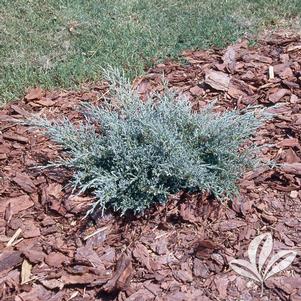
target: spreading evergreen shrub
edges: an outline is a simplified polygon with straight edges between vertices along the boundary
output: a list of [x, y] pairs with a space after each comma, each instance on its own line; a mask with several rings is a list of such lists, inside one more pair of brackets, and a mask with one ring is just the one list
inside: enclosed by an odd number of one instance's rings
[[143, 102], [132, 88], [130, 82], [117, 70], [111, 70], [105, 74], [110, 86], [110, 96], [100, 107], [89, 104], [83, 104], [83, 113], [86, 119], [79, 125], [74, 125], [66, 118], [59, 121], [51, 121], [41, 118], [31, 121], [36, 126], [44, 128], [49, 137], [64, 148], [67, 156], [56, 164], [72, 169], [74, 173], [72, 185], [80, 192], [93, 191], [97, 199], [89, 212], [99, 209], [111, 208], [123, 214], [127, 211], [138, 213], [156, 203], [164, 203], [169, 195], [183, 190], [192, 191], [207, 191], [213, 193], [217, 198], [230, 197], [237, 193], [237, 181], [245, 170], [253, 167], [258, 163], [255, 147], [240, 148], [250, 137], [269, 117], [260, 108], [250, 108], [243, 111], [232, 110], [221, 113], [215, 113], [211, 105], [199, 112], [193, 112], [190, 102], [183, 96], [177, 96], [168, 89], [161, 95], [153, 95]]

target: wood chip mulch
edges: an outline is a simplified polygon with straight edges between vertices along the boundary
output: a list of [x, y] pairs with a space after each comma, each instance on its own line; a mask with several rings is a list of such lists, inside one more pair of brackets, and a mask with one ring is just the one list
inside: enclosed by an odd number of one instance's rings
[[[204, 194], [188, 195], [184, 193], [171, 197], [167, 205], [148, 210], [144, 216], [119, 218], [109, 213], [102, 217], [83, 219], [84, 211], [92, 201], [92, 196], [72, 195], [70, 187], [66, 186], [71, 175], [70, 171], [32, 168], [56, 159], [60, 153], [60, 149], [37, 130], [15, 123], [32, 113], [41, 114], [56, 118], [64, 116], [76, 121], [81, 117], [75, 110], [81, 101], [100, 102], [107, 89], [106, 84], [87, 87], [80, 92], [57, 91], [49, 92], [36, 88], [30, 90], [23, 100], [6, 105], [0, 113], [0, 299], [19, 301], [46, 300], [50, 301], [69, 300], [167, 301], [268, 300], [301, 301], [301, 188], [301, 36], [282, 33], [276, 33], [262, 39], [256, 47], [249, 47], [247, 41], [242, 41], [223, 50], [187, 51], [182, 54], [188, 64], [167, 62], [149, 70], [145, 77], [134, 80], [134, 85], [144, 98], [148, 92], [163, 90], [162, 75], [176, 91], [186, 94], [192, 102], [196, 111], [215, 98], [217, 108], [221, 110], [260, 104], [271, 108], [276, 117], [258, 131], [252, 141], [260, 145], [267, 144], [262, 151], [262, 156], [281, 164], [273, 168], [262, 168], [246, 174], [240, 182], [241, 195], [231, 202], [220, 203]], [[252, 239], [261, 233], [272, 233], [274, 241], [274, 253], [280, 250], [295, 250], [299, 253], [289, 268], [266, 281], [262, 295], [258, 284], [237, 274], [228, 267], [231, 259], [247, 259], [247, 249]]]

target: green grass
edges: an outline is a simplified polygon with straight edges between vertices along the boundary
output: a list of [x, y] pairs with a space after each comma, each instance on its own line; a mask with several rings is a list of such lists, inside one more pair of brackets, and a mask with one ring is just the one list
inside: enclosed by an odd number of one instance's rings
[[300, 23], [301, 7], [301, 0], [134, 0], [0, 0], [0, 104], [23, 95], [26, 88], [40, 86], [47, 88], [58, 87], [77, 87], [82, 81], [99, 80], [101, 68], [108, 64], [121, 67], [132, 77], [142, 73], [148, 67], [164, 58], [175, 57], [185, 48], [207, 48], [213, 46], [222, 47], [236, 40], [247, 33], [254, 33], [265, 27], [281, 23], [285, 20], [295, 19]]

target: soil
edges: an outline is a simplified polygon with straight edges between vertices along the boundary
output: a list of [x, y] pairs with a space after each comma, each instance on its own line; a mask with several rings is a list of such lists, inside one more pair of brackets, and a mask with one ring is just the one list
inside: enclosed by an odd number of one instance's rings
[[[150, 209], [142, 216], [121, 218], [109, 212], [102, 216], [84, 217], [84, 213], [93, 200], [93, 196], [73, 194], [68, 184], [72, 171], [36, 168], [58, 158], [61, 150], [40, 132], [18, 122], [34, 113], [52, 118], [66, 117], [75, 122], [82, 118], [76, 110], [81, 101], [100, 103], [107, 91], [107, 84], [87, 85], [81, 92], [67, 91], [45, 91], [39, 88], [31, 89], [23, 99], [5, 106], [0, 113], [0, 300], [30, 301], [35, 300], [57, 301], [62, 300], [174, 301], [259, 300], [301, 300], [301, 188], [301, 36], [279, 32], [262, 39], [256, 46], [250, 47], [248, 41], [244, 40], [225, 49], [213, 49], [206, 51], [186, 51], [182, 54], [187, 63], [183, 64], [168, 61], [149, 70], [145, 76], [136, 79], [133, 84], [143, 99], [148, 93], [163, 90], [162, 75], [168, 82], [170, 87], [188, 96], [196, 111], [215, 99], [216, 110], [237, 108], [242, 109], [250, 105], [262, 105], [268, 107], [274, 118], [258, 131], [251, 141], [263, 146], [260, 156], [278, 163], [272, 169], [266, 166], [247, 173], [240, 182], [240, 197], [220, 203], [209, 195], [198, 193], [189, 195], [183, 192], [171, 197], [166, 205]], [[298, 254], [291, 265], [285, 270], [273, 276], [266, 281], [262, 292], [259, 284], [234, 272], [228, 265], [232, 259], [247, 259], [247, 248], [254, 237], [264, 233], [271, 233], [274, 240], [273, 254], [283, 250], [295, 250]]]

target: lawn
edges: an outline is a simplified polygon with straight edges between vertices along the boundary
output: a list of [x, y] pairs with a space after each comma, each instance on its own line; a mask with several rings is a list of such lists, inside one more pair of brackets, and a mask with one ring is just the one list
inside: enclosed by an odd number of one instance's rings
[[97, 80], [101, 75], [101, 68], [109, 64], [121, 67], [132, 77], [143, 73], [146, 68], [163, 59], [176, 56], [184, 49], [207, 48], [213, 46], [222, 47], [247, 34], [255, 33], [266, 27], [300, 23], [301, 0], [185, 0], [101, 0], [37, 0], [1, 0], [0, 17], [0, 104], [15, 99], [24, 93], [25, 89], [35, 86], [41, 86], [45, 88], [62, 87], [62, 88], [77, 87], [81, 82]]

